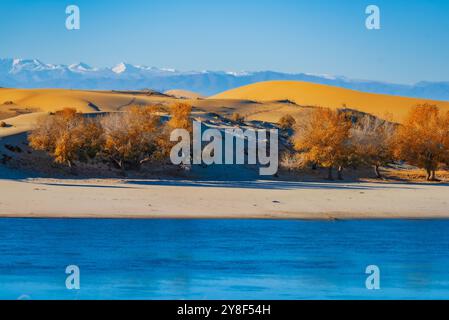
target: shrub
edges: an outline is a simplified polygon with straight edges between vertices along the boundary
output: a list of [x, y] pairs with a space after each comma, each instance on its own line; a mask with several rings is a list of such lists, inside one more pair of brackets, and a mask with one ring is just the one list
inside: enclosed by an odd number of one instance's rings
[[236, 112], [231, 115], [230, 120], [239, 124], [243, 124], [245, 120], [244, 116], [240, 115], [240, 114]]

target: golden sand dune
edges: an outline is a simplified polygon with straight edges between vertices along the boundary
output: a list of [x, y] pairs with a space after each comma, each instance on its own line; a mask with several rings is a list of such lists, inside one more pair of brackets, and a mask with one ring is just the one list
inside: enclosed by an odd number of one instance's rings
[[[80, 112], [87, 113], [101, 111], [106, 112], [123, 110], [132, 105], [155, 105], [168, 106], [174, 102], [181, 101], [175, 97], [148, 91], [90, 91], [59, 89], [0, 89], [0, 119], [9, 119], [18, 115], [39, 112], [53, 112], [68, 107], [75, 108]], [[204, 112], [218, 113], [224, 116], [229, 116], [235, 112], [242, 114], [249, 120], [257, 120], [277, 122], [281, 116], [287, 113], [295, 115], [299, 115], [302, 109], [293, 104], [284, 102], [273, 102], [259, 103], [254, 101], [222, 99], [203, 99], [191, 98], [181, 100], [191, 104], [194, 108], [194, 114]]]
[[116, 111], [131, 105], [138, 105], [155, 104], [163, 102], [168, 99], [162, 95], [153, 95], [146, 92], [124, 92], [102, 91], [89, 91], [58, 89], [0, 89], [0, 113], [4, 115], [2, 118], [10, 117], [21, 113], [40, 112], [53, 112], [67, 107], [76, 108], [78, 112]]
[[[325, 106], [333, 108], [350, 108], [382, 117], [388, 116], [390, 120], [401, 121], [410, 109], [415, 105], [426, 102], [438, 105], [443, 110], [449, 110], [449, 102], [407, 98], [402, 97], [367, 93], [335, 87], [295, 81], [269, 81], [246, 86], [228, 91], [206, 99], [198, 99], [194, 97], [181, 100], [192, 104], [194, 108], [194, 114], [209, 113], [217, 113], [223, 116], [229, 116], [233, 113], [239, 113], [249, 120], [254, 120], [272, 122], [278, 122], [283, 115], [288, 114], [298, 118], [309, 106]], [[90, 91], [59, 89], [13, 89], [1, 88], [0, 93], [0, 119], [8, 119], [25, 114], [41, 112], [53, 112], [68, 107], [76, 108], [80, 112], [88, 113], [101, 111], [106, 112], [123, 110], [133, 105], [153, 105], [168, 106], [175, 102], [180, 100], [175, 97], [151, 91]], [[179, 93], [179, 89], [167, 93]]]
[[368, 93], [336, 87], [297, 81], [268, 81], [245, 86], [221, 93], [210, 98], [211, 99], [234, 99], [260, 101], [274, 101], [289, 100], [301, 106], [320, 106], [334, 108], [345, 108], [353, 109], [381, 117], [388, 117], [392, 120], [400, 122], [412, 107], [418, 104], [429, 103], [437, 105], [444, 111], [449, 111], [449, 102], [445, 101], [437, 101], [426, 99], [407, 98], [397, 96]]
[[179, 89], [174, 89], [176, 90], [169, 90], [164, 92], [164, 94], [172, 96], [177, 98], [186, 99], [201, 99], [206, 98], [202, 95], [191, 91]]
[[38, 122], [41, 119], [49, 115], [45, 112], [34, 112], [36, 113], [25, 114], [4, 120], [8, 127], [0, 128], [0, 139], [4, 137], [11, 136], [32, 130]]

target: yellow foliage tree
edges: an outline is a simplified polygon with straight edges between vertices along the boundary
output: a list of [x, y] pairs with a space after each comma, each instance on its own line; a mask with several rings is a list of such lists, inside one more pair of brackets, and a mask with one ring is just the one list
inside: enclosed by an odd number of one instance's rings
[[193, 130], [193, 127], [191, 117], [192, 106], [190, 104], [182, 102], [174, 103], [170, 108], [170, 119], [162, 132], [158, 137], [157, 142], [157, 151], [155, 155], [159, 160], [167, 158], [170, 154], [171, 148], [177, 143], [170, 141], [170, 136], [172, 131], [176, 129], [186, 129], [190, 134]]
[[172, 105], [170, 109], [170, 114], [171, 118], [168, 122], [168, 126], [172, 129], [185, 129], [191, 132], [192, 130], [192, 123], [190, 118], [191, 116], [192, 106], [189, 104], [180, 102]]
[[442, 115], [436, 105], [425, 104], [416, 106], [412, 109], [403, 124], [397, 131], [394, 141], [394, 153], [396, 157], [418, 167], [426, 170], [428, 182], [436, 180], [436, 171], [441, 163], [449, 163], [449, 114]]
[[84, 161], [89, 158], [93, 158], [99, 150], [101, 143], [99, 139], [101, 136], [101, 127], [95, 121], [85, 118], [74, 109], [66, 108], [42, 120], [37, 129], [31, 132], [28, 138], [30, 146], [36, 150], [42, 150], [48, 152], [54, 159], [58, 163], [66, 164], [70, 167], [74, 166], [74, 161], [79, 160]]
[[101, 123], [103, 130], [103, 136], [104, 144], [101, 152], [124, 172], [127, 167], [138, 168], [144, 163], [150, 161], [156, 149], [156, 140], [160, 130], [160, 117], [157, 115], [154, 107], [132, 107], [129, 111], [109, 114], [101, 119]]
[[309, 117], [302, 118], [297, 124], [295, 128], [295, 134], [293, 138], [294, 148], [302, 154], [303, 158], [306, 162], [313, 163], [328, 168], [328, 179], [333, 180], [332, 169], [338, 167], [338, 178], [342, 180], [342, 172], [343, 168], [348, 162], [352, 153], [349, 140], [351, 121], [347, 119], [343, 113], [325, 108], [316, 108], [310, 113]]

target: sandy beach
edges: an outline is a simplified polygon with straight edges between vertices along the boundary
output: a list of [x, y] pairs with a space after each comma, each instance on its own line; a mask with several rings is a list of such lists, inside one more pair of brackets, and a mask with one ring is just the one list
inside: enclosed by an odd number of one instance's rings
[[172, 180], [88, 180], [49, 179], [43, 178], [27, 178], [23, 179], [0, 179], [0, 217], [66, 217], [79, 218], [84, 217], [107, 218], [235, 218], [300, 219], [405, 218], [449, 218], [449, 185], [445, 184], [360, 183], [269, 181], [194, 181]]

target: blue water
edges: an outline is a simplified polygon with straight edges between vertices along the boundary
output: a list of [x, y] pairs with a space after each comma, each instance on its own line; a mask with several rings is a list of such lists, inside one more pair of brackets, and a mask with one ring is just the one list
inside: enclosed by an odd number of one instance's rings
[[[41, 219], [0, 219], [0, 298], [7, 299], [147, 299], [310, 299], [314, 298], [337, 299], [345, 298], [364, 299], [402, 298], [409, 299], [449, 298], [449, 221], [410, 221], [392, 220], [321, 222], [315, 221], [229, 220], [143, 220]], [[67, 265], [78, 265], [81, 272], [81, 290], [68, 290], [65, 286]], [[380, 269], [380, 290], [367, 290], [365, 286], [365, 267], [376, 264]]]

